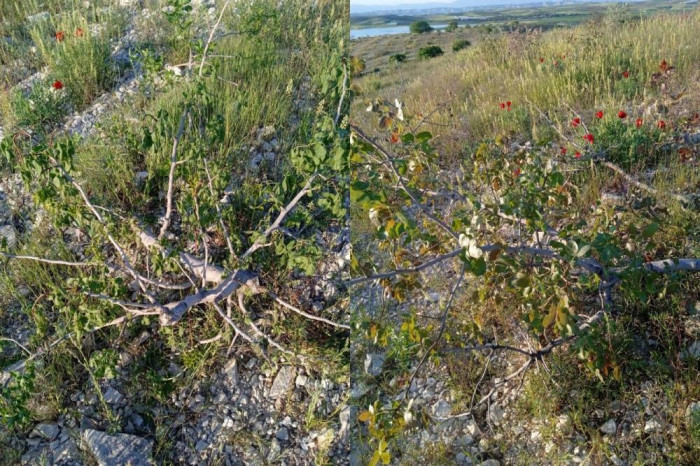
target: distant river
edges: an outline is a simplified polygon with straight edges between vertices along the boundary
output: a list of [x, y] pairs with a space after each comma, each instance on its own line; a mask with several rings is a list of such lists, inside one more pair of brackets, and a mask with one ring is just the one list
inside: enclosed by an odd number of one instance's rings
[[[410, 32], [410, 26], [404, 25], [406, 26], [391, 26], [375, 28], [351, 29], [350, 34], [351, 39], [370, 37], [385, 35], [405, 34]], [[430, 25], [435, 29], [444, 29], [448, 26], [445, 24], [441, 24], [437, 25]]]

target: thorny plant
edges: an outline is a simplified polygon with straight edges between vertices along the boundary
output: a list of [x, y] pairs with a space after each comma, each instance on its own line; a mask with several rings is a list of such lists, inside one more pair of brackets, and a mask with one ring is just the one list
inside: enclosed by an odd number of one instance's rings
[[[482, 398], [474, 399], [470, 411], [450, 417], [470, 416], [474, 408], [488, 401], [495, 391], [512, 380], [520, 380], [528, 369], [543, 362], [554, 349], [567, 346], [597, 378], [620, 378], [624, 365], [603, 329], [623, 307], [647, 303], [654, 297], [682, 291], [691, 274], [700, 271], [700, 259], [673, 256], [686, 251], [682, 244], [662, 244], [656, 240], [668, 214], [653, 207], [655, 198], [682, 204], [691, 216], [692, 200], [686, 195], [662, 193], [635, 179], [607, 159], [600, 146], [583, 143], [577, 157], [531, 145], [510, 147], [486, 140], [464, 159], [455, 176], [447, 177], [431, 144], [432, 134], [422, 129], [426, 116], [406, 114], [402, 104], [375, 100], [366, 110], [375, 114], [378, 125], [371, 136], [364, 129], [352, 124], [351, 197], [375, 228], [373, 248], [386, 258], [376, 265], [377, 253], [371, 253], [369, 260], [353, 258], [354, 277], [348, 285], [379, 285], [387, 296], [401, 302], [425, 286], [421, 273], [436, 273], [436, 265], [457, 272], [445, 288], [438, 326], [430, 338], [419, 337], [418, 362], [408, 376], [401, 377], [403, 398], [384, 405], [378, 400], [358, 416], [366, 423], [375, 448], [371, 464], [391, 461], [388, 442], [412, 422], [410, 386], [428, 360], [438, 364], [444, 353], [487, 353], [489, 363], [496, 353], [512, 352], [524, 358], [524, 363], [515, 371], [503, 377]], [[599, 201], [584, 213], [569, 208], [578, 194], [577, 179], [565, 168], [572, 165], [599, 164], [612, 170], [648, 195], [633, 212], [623, 212]], [[519, 318], [531, 335], [525, 347], [499, 342], [513, 338], [491, 335], [476, 316], [464, 333], [447, 331], [449, 315], [458, 313], [453, 306], [461, 293], [470, 293], [467, 300], [474, 305], [503, 307]], [[377, 339], [377, 327], [369, 313], [368, 322], [357, 322], [358, 329]], [[510, 111], [511, 101], [501, 107]]]

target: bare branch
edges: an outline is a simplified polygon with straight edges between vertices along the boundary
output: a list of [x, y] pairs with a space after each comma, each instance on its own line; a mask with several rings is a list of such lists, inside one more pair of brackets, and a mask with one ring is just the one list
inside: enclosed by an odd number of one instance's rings
[[659, 273], [668, 273], [678, 271], [685, 271], [700, 272], [700, 259], [665, 259], [649, 262], [644, 264], [643, 267], [647, 270]]
[[0, 256], [10, 259], [27, 260], [56, 265], [70, 266], [75, 267], [85, 267], [99, 265], [95, 263], [85, 262], [76, 262], [60, 260], [48, 259], [33, 256], [8, 254], [0, 251]]
[[245, 259], [257, 250], [265, 246], [265, 242], [272, 232], [279, 228], [286, 217], [294, 208], [301, 198], [311, 191], [311, 186], [313, 182], [318, 175], [318, 173], [314, 173], [309, 178], [304, 186], [296, 195], [289, 204], [282, 209], [276, 219], [254, 242], [240, 257], [241, 260]]
[[278, 297], [277, 295], [270, 291], [266, 289], [266, 293], [272, 297], [275, 301], [284, 307], [291, 310], [296, 313], [311, 320], [319, 321], [335, 327], [346, 329], [350, 330], [350, 326], [348, 325], [337, 323], [319, 316], [312, 315], [301, 310], [292, 305]]
[[345, 282], [346, 286], [350, 286], [369, 281], [378, 280], [386, 278], [390, 278], [402, 274], [409, 274], [416, 273], [449, 259], [453, 258], [459, 255], [464, 250], [460, 248], [436, 257], [418, 266], [410, 268], [393, 270], [393, 271], [377, 274], [365, 277], [356, 278]]
[[336, 115], [334, 121], [334, 125], [337, 126], [341, 116], [342, 108], [347, 90], [347, 84], [348, 78], [347, 71], [347, 64], [344, 64], [343, 69], [343, 73], [342, 90], [337, 109]]
[[208, 283], [218, 284], [222, 281], [226, 272], [224, 268], [212, 264], [208, 264], [204, 261], [197, 258], [188, 253], [180, 253], [180, 260], [196, 277], [201, 279]]
[[221, 10], [217, 21], [211, 31], [207, 41], [204, 48], [202, 57], [198, 73], [199, 77], [201, 77], [203, 73], [203, 69], [207, 56], [208, 50], [212, 41], [214, 35], [220, 24], [223, 17], [224, 13], [230, 2], [230, 0], [227, 0], [223, 6]]
[[250, 322], [250, 326], [261, 336], [267, 340], [270, 344], [282, 352], [289, 355], [295, 355], [295, 353], [289, 350], [288, 350], [278, 343], [272, 338], [260, 330], [260, 328], [253, 322], [249, 312], [245, 306], [244, 299], [244, 294], [239, 292], [238, 295], [238, 305], [240, 310], [245, 317], [249, 318]]
[[[215, 202], [215, 206], [217, 213], [219, 222], [230, 253], [232, 258], [238, 258], [233, 248], [228, 230], [224, 222], [221, 210], [218, 202]], [[213, 182], [208, 166], [208, 162], [206, 158], [204, 160], [204, 166], [208, 181], [208, 185], [210, 193], [213, 200], [214, 196]]]
[[[611, 169], [617, 173], [625, 179], [629, 183], [652, 194], [656, 196], [661, 196], [664, 195], [657, 190], [648, 185], [637, 180], [628, 174], [618, 166], [612, 162], [606, 161], [600, 161], [601, 164]], [[682, 203], [687, 204], [691, 204], [692, 202], [690, 198], [679, 194], [675, 194], [671, 193], [670, 195], [675, 199]]]
[[186, 107], [181, 116], [179, 122], [178, 130], [174, 138], [171, 153], [171, 162], [168, 181], [168, 188], [166, 198], [166, 210], [162, 225], [158, 237], [159, 241], [164, 236], [169, 226], [172, 213], [172, 203], [173, 189], [175, 169], [177, 165], [177, 149], [181, 138], [184, 132], [186, 119], [190, 109]]

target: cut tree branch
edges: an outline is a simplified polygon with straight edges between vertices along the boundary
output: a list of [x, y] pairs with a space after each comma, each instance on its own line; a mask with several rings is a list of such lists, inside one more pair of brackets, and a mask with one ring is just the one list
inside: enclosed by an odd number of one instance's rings
[[179, 122], [178, 130], [173, 140], [173, 144], [171, 152], [171, 161], [168, 182], [168, 188], [166, 196], [166, 210], [162, 225], [158, 237], [159, 241], [164, 236], [170, 224], [172, 212], [173, 190], [175, 170], [178, 164], [177, 161], [177, 151], [180, 140], [184, 132], [186, 119], [190, 109], [186, 107], [181, 116]]

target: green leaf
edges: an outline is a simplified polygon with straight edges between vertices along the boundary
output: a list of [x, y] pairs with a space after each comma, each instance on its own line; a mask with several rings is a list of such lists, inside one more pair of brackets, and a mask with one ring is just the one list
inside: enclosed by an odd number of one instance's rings
[[471, 266], [471, 271], [474, 275], [479, 276], [484, 275], [487, 269], [486, 262], [483, 256], [476, 259], [472, 259], [470, 262]]
[[657, 223], [653, 222], [645, 227], [642, 231], [642, 236], [645, 238], [649, 238], [655, 234], [658, 230], [659, 229], [659, 225]]
[[432, 139], [432, 135], [429, 131], [426, 131], [419, 133], [416, 135], [416, 139], [421, 143], [426, 142]]

